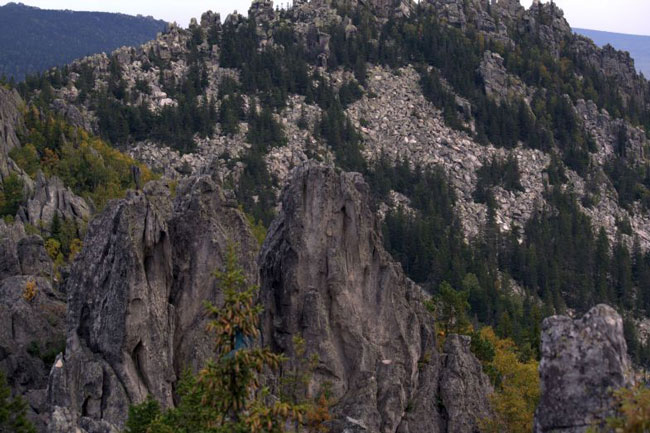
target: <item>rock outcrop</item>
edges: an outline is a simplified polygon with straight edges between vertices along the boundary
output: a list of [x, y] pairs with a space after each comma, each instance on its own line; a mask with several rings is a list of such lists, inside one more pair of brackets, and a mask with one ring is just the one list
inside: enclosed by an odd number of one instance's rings
[[583, 318], [574, 320], [564, 316], [554, 316], [546, 319], [543, 324], [540, 370], [541, 382], [541, 399], [536, 414], [535, 433], [583, 433], [590, 427], [602, 423], [607, 417], [612, 415], [614, 408], [611, 391], [631, 384], [631, 365], [623, 332], [623, 321], [616, 311], [605, 305], [598, 305], [590, 310]]
[[[334, 168], [308, 163], [295, 169], [282, 195], [282, 211], [271, 227], [260, 257], [262, 293], [265, 310], [262, 339], [274, 349], [294, 355], [292, 339], [296, 334], [304, 338], [308, 355], [318, 355], [319, 361], [311, 386], [316, 389], [325, 382], [330, 383], [336, 417], [332, 431], [403, 432], [470, 432], [475, 430], [475, 420], [487, 413], [488, 380], [471, 354], [466, 340], [450, 337], [444, 354], [437, 351], [431, 318], [421, 305], [426, 294], [405, 276], [401, 268], [383, 248], [379, 227], [369, 203], [369, 189], [360, 174], [337, 172]], [[461, 415], [462, 410], [472, 408], [472, 413]]]
[[149, 183], [142, 192], [130, 192], [126, 199], [111, 202], [103, 213], [90, 224], [84, 247], [73, 266], [68, 284], [68, 327], [66, 354], [58, 359], [51, 371], [49, 397], [54, 412], [50, 432], [71, 431], [78, 427], [90, 433], [119, 430], [123, 427], [130, 404], [140, 402], [151, 394], [166, 408], [173, 404], [173, 385], [185, 368], [202, 366], [212, 350], [212, 343], [206, 329], [207, 319], [202, 301], [219, 302], [219, 290], [211, 273], [222, 265], [229, 241], [239, 245], [241, 262], [248, 263], [247, 276], [255, 282], [255, 274], [252, 269], [257, 246], [243, 214], [226, 200], [222, 192], [209, 177], [186, 179], [177, 186], [175, 200], [168, 186], [162, 182]]
[[491, 97], [500, 102], [505, 102], [523, 98], [527, 96], [527, 90], [525, 85], [516, 77], [509, 73], [505, 67], [503, 58], [497, 53], [486, 51], [484, 53], [479, 72], [484, 81], [486, 94]]
[[93, 211], [92, 207], [82, 198], [73, 193], [70, 188], [66, 188], [62, 181], [54, 175], [48, 179], [42, 172], [39, 172], [35, 180], [34, 191], [24, 207], [19, 210], [18, 216], [23, 222], [28, 223], [36, 227], [44, 227], [48, 230], [56, 214], [63, 223], [65, 221], [73, 223], [75, 227], [80, 229], [87, 223], [91, 216]]
[[55, 355], [63, 348], [65, 341], [65, 295], [58, 290], [52, 279], [54, 271], [52, 262], [45, 250], [43, 240], [38, 236], [26, 234], [21, 222], [7, 223], [0, 218], [0, 368], [7, 376], [14, 393], [22, 395], [29, 405], [28, 415], [40, 430], [44, 428], [47, 418], [46, 390], [48, 374]]
[[18, 138], [17, 133], [21, 126], [22, 118], [22, 114], [20, 110], [23, 103], [17, 91], [13, 90], [8, 90], [0, 85], [0, 180], [4, 179], [10, 172], [11, 165], [9, 159], [8, 152], [12, 149], [20, 144]]

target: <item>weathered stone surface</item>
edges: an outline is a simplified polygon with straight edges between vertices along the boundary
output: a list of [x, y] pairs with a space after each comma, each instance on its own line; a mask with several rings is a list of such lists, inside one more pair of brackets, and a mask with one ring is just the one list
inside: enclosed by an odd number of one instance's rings
[[476, 431], [477, 420], [485, 419], [491, 415], [486, 403], [487, 395], [493, 390], [488, 378], [483, 372], [480, 362], [470, 351], [471, 338], [466, 336], [451, 335], [446, 338], [444, 347], [443, 366], [440, 382], [440, 392], [448, 421], [447, 428], [447, 433], [460, 433]]
[[611, 391], [631, 384], [631, 365], [623, 332], [623, 323], [621, 317], [611, 307], [599, 304], [580, 319], [575, 320], [562, 316], [554, 316], [546, 319], [543, 324], [540, 370], [541, 382], [541, 400], [536, 412], [535, 433], [584, 433], [588, 427], [601, 422], [608, 416], [612, 415], [614, 408]]
[[167, 185], [162, 182], [148, 183], [142, 192], [130, 192], [125, 199], [111, 202], [103, 213], [90, 224], [84, 247], [72, 268], [68, 284], [68, 340], [65, 355], [56, 362], [50, 376], [49, 397], [59, 428], [80, 427], [90, 433], [119, 430], [123, 427], [130, 403], [142, 402], [150, 394], [167, 407], [173, 405], [172, 390], [178, 377], [188, 367], [198, 369], [213, 351], [213, 342], [206, 331], [207, 319], [202, 301], [220, 302], [220, 294], [212, 272], [222, 266], [228, 243], [239, 244], [239, 254], [251, 282], [256, 282], [255, 261], [257, 242], [250, 232], [245, 216], [225, 198], [219, 187], [208, 177], [184, 179], [176, 188], [174, 201]]
[[76, 227], [80, 228], [84, 226], [90, 218], [93, 210], [91, 206], [82, 198], [78, 196], [63, 184], [61, 180], [55, 176], [48, 178], [40, 171], [37, 175], [33, 193], [23, 208], [18, 213], [19, 217], [23, 222], [31, 224], [36, 227], [44, 227], [48, 230], [56, 214], [60, 218], [61, 222], [68, 221], [73, 223]]
[[76, 419], [103, 420], [119, 426], [123, 425], [130, 402], [143, 400], [149, 393], [166, 406], [172, 405], [172, 385], [176, 378], [172, 367], [171, 338], [174, 325], [169, 303], [171, 275], [171, 250], [166, 222], [172, 212], [168, 189], [160, 183], [148, 184], [144, 192], [130, 193], [126, 199], [111, 203], [103, 214], [90, 224], [84, 248], [73, 266], [68, 285], [68, 331], [66, 352], [62, 364], [64, 373], [60, 375], [66, 385], [56, 383], [50, 386], [66, 389], [65, 393], [51, 395], [51, 405], [69, 408]]
[[53, 268], [52, 261], [45, 249], [44, 240], [39, 236], [33, 235], [24, 238], [19, 241], [17, 245], [17, 254], [20, 265], [22, 275], [30, 275], [46, 277], [53, 277]]
[[498, 101], [512, 101], [510, 100], [525, 98], [527, 93], [527, 89], [520, 79], [508, 73], [504, 65], [504, 59], [498, 54], [487, 50], [484, 54], [479, 70], [485, 84], [485, 90], [487, 95], [492, 97]]
[[[336, 418], [332, 431], [402, 432], [470, 432], [475, 425], [466, 416], [448, 422], [438, 405], [438, 400], [452, 408], [482, 408], [486, 414], [488, 386], [486, 380], [464, 344], [450, 344], [448, 355], [441, 355], [436, 349], [431, 319], [422, 306], [423, 294], [420, 288], [406, 278], [401, 268], [383, 248], [377, 221], [369, 205], [369, 188], [358, 173], [338, 173], [334, 168], [308, 163], [296, 168], [282, 196], [282, 211], [271, 227], [260, 257], [262, 298], [266, 308], [263, 329], [263, 341], [277, 350], [293, 355], [292, 337], [299, 334], [305, 339], [308, 354], [317, 354], [320, 360], [311, 386], [316, 388], [326, 382], [331, 384]], [[452, 388], [440, 394], [441, 379]], [[465, 395], [463, 388], [473, 392]]]
[[47, 420], [46, 386], [48, 373], [53, 356], [62, 349], [65, 341], [65, 296], [52, 284], [53, 268], [52, 262], [44, 249], [43, 240], [37, 236], [28, 236], [20, 222], [8, 223], [0, 219], [0, 368], [7, 376], [14, 393], [22, 396], [28, 403], [28, 415], [39, 429], [43, 429]]
[[221, 294], [216, 280], [213, 276], [214, 271], [223, 267], [227, 248], [229, 244], [236, 248], [239, 260], [249, 283], [256, 284], [258, 280], [258, 271], [256, 260], [259, 247], [257, 240], [252, 236], [245, 216], [238, 210], [237, 203], [226, 198], [221, 190], [208, 176], [182, 180], [177, 187], [173, 218], [168, 222], [172, 247], [173, 277], [170, 299], [175, 311], [174, 350], [174, 365], [176, 374], [180, 375], [184, 370], [190, 367], [195, 370], [204, 365], [206, 360], [214, 354], [213, 337], [205, 331], [210, 317], [205, 316], [204, 300], [218, 305], [221, 301]]
[[0, 85], [0, 180], [4, 179], [12, 171], [14, 171], [15, 167], [8, 154], [11, 149], [20, 145], [17, 134], [20, 130], [22, 126], [22, 116], [21, 109], [23, 102], [16, 90], [8, 90]]
[[39, 426], [44, 420], [37, 415], [46, 413], [45, 390], [50, 359], [57, 351], [61, 350], [65, 339], [65, 298], [52, 283], [53, 271], [52, 262], [44, 249], [43, 240], [37, 236], [27, 236], [21, 223], [7, 224], [0, 220], [0, 368], [10, 378], [9, 382], [15, 393], [22, 394], [30, 405], [29, 415]]

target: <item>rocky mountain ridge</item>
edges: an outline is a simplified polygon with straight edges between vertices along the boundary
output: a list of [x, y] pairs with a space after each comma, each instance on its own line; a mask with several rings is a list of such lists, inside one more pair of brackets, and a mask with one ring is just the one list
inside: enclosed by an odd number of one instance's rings
[[[476, 186], [476, 171], [495, 154], [504, 157], [512, 154], [519, 162], [525, 185], [523, 193], [495, 189], [499, 225], [508, 230], [514, 224], [522, 227], [536, 208], [545, 203], [543, 194], [548, 181], [542, 174], [550, 159], [548, 152], [530, 152], [524, 148], [505, 152], [480, 145], [471, 137], [464, 138], [446, 125], [440, 112], [420, 95], [417, 76], [412, 69], [396, 74], [378, 69], [369, 71], [369, 89], [363, 99], [346, 110], [356, 127], [364, 133], [367, 161], [374, 161], [382, 151], [394, 158], [406, 157], [422, 164], [440, 164], [452, 178], [460, 196], [459, 211], [469, 239], [477, 234], [486, 214], [486, 205], [473, 202], [471, 195]], [[464, 29], [471, 24], [489, 37], [510, 45], [515, 43], [506, 36], [508, 23], [516, 24], [525, 32], [539, 34], [559, 57], [560, 41], [568, 41], [576, 54], [616, 82], [625, 84], [621, 89], [623, 99], [643, 98], [649, 85], [634, 72], [633, 61], [618, 52], [598, 49], [593, 43], [572, 34], [560, 10], [548, 3], [526, 10], [515, 1], [494, 3], [491, 7], [501, 23], [498, 29], [483, 2], [471, 2], [469, 9], [452, 1], [425, 3], [451, 25]], [[136, 48], [124, 48], [112, 54], [122, 68], [122, 77], [129, 91], [137, 95], [131, 105], [144, 104], [155, 111], [178, 102], [165, 92], [160, 77], [181, 81], [189, 72], [186, 47], [193, 31], [208, 32], [222, 27], [218, 16], [208, 13], [186, 30], [174, 28], [157, 40]], [[227, 162], [247, 151], [245, 123], [240, 133], [231, 137], [217, 134], [207, 139], [196, 138], [197, 151], [186, 154], [171, 152], [152, 139], [129, 146], [131, 155], [172, 177], [209, 172], [216, 169], [224, 179], [232, 174]], [[271, 150], [265, 158], [269, 171], [278, 181], [277, 193], [289, 169], [315, 153], [329, 159], [327, 146], [317, 137], [297, 127], [298, 120], [306, 117], [310, 126], [318, 120], [320, 108], [294, 97], [286, 108], [278, 114], [286, 130], [287, 146]], [[612, 116], [586, 101], [579, 101], [572, 109], [596, 142], [597, 150], [592, 157], [595, 171], [590, 177], [607, 178], [601, 169], [614, 153], [620, 128], [626, 129], [628, 159], [643, 164], [648, 141], [644, 131]], [[274, 13], [271, 2], [255, 2], [250, 14], [269, 28], [287, 19], [295, 21], [296, 32], [324, 63], [329, 55], [329, 36], [325, 31], [331, 23], [345, 22], [330, 2], [311, 1], [298, 4], [281, 18]], [[618, 205], [618, 193], [609, 182], [601, 183], [595, 190], [583, 176], [569, 170], [569, 183], [565, 188], [583, 198], [595, 195], [599, 197], [596, 206], [583, 208], [598, 227], [604, 227], [613, 242], [618, 236], [617, 222], [629, 219], [643, 247], [650, 246], [647, 213], [637, 209], [633, 211]], [[530, 103], [535, 92], [506, 70], [498, 55], [487, 53], [479, 73], [485, 84], [486, 92], [496, 99], [510, 100], [516, 94]], [[204, 95], [213, 99], [219, 94], [221, 81], [227, 76], [238, 78], [238, 71], [221, 68], [219, 64], [219, 46], [204, 44], [197, 48], [208, 57], [208, 85]], [[95, 89], [107, 85], [110, 59], [105, 54], [80, 61], [76, 65], [90, 66], [96, 73]], [[56, 92], [63, 102], [59, 101], [57, 107], [77, 106], [78, 90], [73, 84]], [[100, 132], [94, 115], [83, 104], [80, 108], [84, 120], [67, 117], [75, 124], [92, 125], [95, 132]], [[328, 77], [338, 87], [350, 79], [345, 74], [329, 73], [321, 68], [318, 72]], [[421, 111], [392, 109], [393, 103], [411, 105], [418, 98]], [[446, 146], [436, 146], [436, 143], [459, 143], [460, 155], [448, 154]], [[165, 71], [151, 64], [150, 53], [170, 64]], [[145, 94], [135, 89], [136, 81], [146, 81], [149, 88]], [[371, 7], [386, 12], [396, 5], [381, 2]], [[232, 25], [238, 18], [230, 15], [225, 25]], [[350, 22], [346, 28], [353, 35], [357, 28]], [[318, 34], [318, 44], [312, 45], [312, 34]], [[356, 107], [365, 107], [367, 115], [362, 115]], [[380, 130], [390, 131], [388, 137]]]
[[[474, 432], [490, 412], [491, 385], [465, 336], [448, 335], [440, 348], [434, 322], [422, 303], [446, 281], [467, 294], [475, 320], [495, 326], [504, 337], [516, 339], [522, 357], [535, 357], [539, 335], [525, 335], [525, 325], [536, 331], [542, 318], [561, 311], [584, 312], [573, 298], [583, 295], [589, 307], [601, 299], [618, 299], [626, 320], [642, 321], [646, 292], [628, 281], [643, 282], [643, 253], [650, 247], [649, 216], [643, 196], [648, 140], [642, 121], [649, 87], [625, 54], [601, 49], [574, 34], [554, 4], [536, 4], [526, 11], [516, 0], [499, 2], [440, 0], [421, 2], [372, 0], [355, 2], [301, 1], [288, 11], [275, 11], [271, 1], [255, 1], [247, 18], [233, 14], [224, 21], [209, 11], [187, 29], [173, 27], [150, 43], [73, 62], [58, 85], [56, 69], [44, 75], [41, 88], [19, 87], [33, 111], [26, 111], [18, 93], [0, 87], [0, 176], [22, 181], [23, 199], [0, 226], [0, 305], [12, 320], [0, 342], [0, 363], [16, 392], [25, 396], [42, 431], [116, 432], [123, 428], [129, 406], [152, 394], [165, 408], [174, 405], [174, 388], [184, 367], [199, 368], [211, 352], [202, 300], [221, 301], [212, 273], [221, 266], [229, 242], [235, 242], [249, 282], [260, 282], [265, 310], [262, 342], [293, 357], [292, 336], [300, 335], [320, 361], [310, 387], [332, 384], [334, 432]], [[628, 386], [628, 366], [622, 319], [606, 307], [597, 307], [581, 321], [547, 319], [541, 341], [542, 402], [538, 410], [538, 431], [552, 431], [569, 417], [579, 432], [612, 402], [600, 376], [614, 377], [607, 386]], [[78, 130], [54, 138], [68, 145], [87, 128], [158, 172], [162, 179], [141, 186], [139, 166], [134, 163], [121, 182], [137, 188], [103, 208], [54, 175], [45, 175], [51, 153], [36, 156], [42, 170], [29, 171], [23, 151], [30, 149], [24, 122], [35, 113], [42, 118], [59, 116]], [[520, 229], [535, 221], [546, 228], [554, 218], [605, 233], [597, 239], [600, 257], [612, 254], [611, 267], [579, 277], [588, 286], [558, 291], [566, 270], [551, 269], [526, 278], [517, 275], [523, 266], [497, 248], [502, 245], [526, 245], [525, 264], [529, 266], [538, 253]], [[410, 278], [412, 270], [391, 243], [390, 218], [435, 216], [446, 246], [449, 257], [433, 256], [430, 273], [416, 284]], [[400, 59], [398, 54], [424, 38], [426, 28], [471, 59], [470, 81], [458, 82], [463, 70], [433, 57]], [[81, 251], [59, 260], [52, 235], [68, 222], [84, 240]], [[538, 66], [517, 64], [539, 44], [549, 48]], [[593, 83], [592, 88], [561, 87], [543, 74], [561, 76], [566, 68], [571, 83]], [[509, 183], [488, 171], [507, 163], [520, 179]], [[561, 213], [556, 194], [574, 198], [578, 216]], [[427, 167], [442, 184], [427, 191], [417, 181]], [[260, 256], [251, 225], [270, 226]], [[436, 205], [445, 201], [447, 182], [454, 209], [439, 214]], [[611, 370], [590, 368], [600, 358], [614, 359]], [[558, 401], [576, 413], [553, 416]], [[586, 235], [578, 250], [593, 248], [596, 240]], [[592, 400], [578, 392], [585, 383], [593, 385]], [[615, 94], [600, 95], [595, 89], [604, 81]], [[564, 376], [566, 388], [553, 395], [556, 378]], [[624, 187], [631, 175], [637, 183], [631, 195]], [[480, 259], [461, 261], [471, 247]], [[525, 127], [504, 121], [515, 114]], [[369, 58], [349, 59], [364, 48]], [[476, 194], [487, 181], [488, 197]], [[626, 245], [633, 252], [613, 258]], [[506, 113], [487, 122], [483, 115]], [[563, 356], [576, 362], [555, 365]], [[516, 323], [518, 313], [532, 324]], [[420, 229], [421, 219], [405, 222]]]

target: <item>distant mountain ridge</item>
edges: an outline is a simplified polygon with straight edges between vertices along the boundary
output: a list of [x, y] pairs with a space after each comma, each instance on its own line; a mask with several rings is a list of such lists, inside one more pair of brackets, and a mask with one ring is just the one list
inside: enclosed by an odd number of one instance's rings
[[634, 35], [609, 32], [586, 29], [573, 28], [573, 30], [579, 34], [591, 38], [597, 45], [602, 47], [607, 44], [611, 44], [615, 49], [628, 51], [634, 59], [637, 70], [643, 73], [646, 77], [650, 76], [650, 36]]
[[0, 76], [4, 75], [21, 81], [25, 75], [36, 72], [41, 72], [53, 66], [66, 64], [77, 58], [101, 52], [110, 52], [124, 45], [135, 46], [155, 38], [158, 32], [165, 31], [167, 22], [150, 17], [132, 16], [122, 14], [98, 12], [80, 12], [65, 10], [48, 10], [27, 6], [21, 3], [8, 3], [0, 8]]

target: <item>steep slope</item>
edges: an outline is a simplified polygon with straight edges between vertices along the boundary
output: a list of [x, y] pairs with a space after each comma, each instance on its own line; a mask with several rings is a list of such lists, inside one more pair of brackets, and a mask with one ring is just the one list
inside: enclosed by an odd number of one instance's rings
[[[27, 413], [39, 431], [44, 431], [49, 419], [49, 407], [47, 396], [48, 375], [57, 355], [64, 350], [66, 339], [66, 280], [70, 274], [69, 263], [80, 250], [87, 223], [97, 209], [89, 197], [83, 198], [73, 192], [71, 188], [88, 190], [88, 184], [83, 181], [72, 183], [88, 174], [94, 179], [102, 177], [102, 170], [110, 169], [122, 186], [114, 189], [103, 181], [101, 188], [105, 198], [121, 194], [120, 189], [136, 184], [129, 170], [139, 171], [138, 165], [124, 155], [96, 141], [89, 145], [89, 136], [86, 132], [69, 127], [33, 106], [28, 106], [16, 92], [0, 87], [0, 220], [0, 311], [2, 319], [2, 331], [0, 335], [0, 367], [6, 375], [14, 394], [23, 397], [27, 404]], [[51, 157], [49, 165], [39, 158], [36, 147]], [[20, 166], [27, 156], [31, 161], [26, 172]], [[130, 174], [125, 178], [119, 173], [125, 169]], [[63, 176], [66, 182], [56, 176], [54, 172]], [[64, 170], [55, 170], [56, 164]], [[142, 175], [146, 177], [146, 168]]]
[[[650, 191], [648, 145], [650, 85], [635, 69], [630, 55], [610, 48], [601, 49], [588, 39], [574, 34], [557, 5], [537, 2], [527, 10], [514, 0], [496, 2], [448, 0], [343, 2], [319, 0], [297, 3], [286, 11], [276, 11], [271, 0], [254, 1], [248, 18], [233, 13], [224, 21], [209, 11], [187, 29], [173, 27], [154, 41], [77, 61], [68, 66], [68, 84], [56, 83], [57, 70], [48, 72], [41, 83], [27, 83], [19, 87], [30, 100], [44, 104], [73, 124], [85, 126], [170, 179], [209, 173], [231, 185], [244, 210], [266, 226], [277, 212], [278, 197], [291, 169], [309, 159], [331, 162], [342, 169], [364, 173], [384, 224], [386, 246], [415, 281], [434, 293], [444, 280], [461, 290], [474, 275], [480, 282], [470, 295], [471, 307], [481, 322], [497, 326], [521, 345], [535, 345], [541, 317], [568, 309], [584, 312], [600, 301], [630, 309], [635, 304], [650, 312]], [[505, 294], [513, 291], [523, 298], [525, 312]], [[510, 328], [510, 319], [522, 327]]]
[[93, 12], [80, 12], [47, 10], [26, 6], [21, 3], [8, 3], [0, 8], [0, 75], [20, 81], [28, 74], [39, 73], [54, 66], [63, 65], [77, 58], [101, 52], [109, 52], [125, 45], [138, 45], [156, 37], [157, 33], [165, 30], [168, 23], [148, 17], [133, 17], [128, 15]]
[[0, 86], [0, 124], [3, 128], [0, 128], [0, 179], [4, 180], [11, 172], [15, 172], [17, 169], [14, 162], [9, 159], [9, 152], [20, 144], [17, 135], [22, 126], [22, 119], [21, 110], [23, 102], [16, 91], [12, 91]]
[[352, 418], [368, 432], [467, 432], [476, 430], [477, 420], [490, 415], [486, 400], [491, 387], [478, 362], [469, 352], [468, 340], [449, 336], [442, 354], [436, 347], [431, 318], [422, 305], [424, 295], [420, 288], [407, 279], [401, 269], [384, 250], [376, 218], [370, 208], [368, 187], [358, 173], [338, 173], [333, 168], [307, 163], [294, 171], [282, 195], [282, 211], [272, 225], [260, 257], [263, 302], [266, 306], [263, 341], [275, 349], [288, 354], [294, 355], [293, 336], [305, 338], [307, 355], [317, 355], [319, 360], [313, 387], [330, 384], [338, 421], [333, 431], [347, 431]]
[[[266, 313], [263, 342], [288, 355], [291, 363], [297, 362], [290, 337], [304, 336], [309, 354], [321, 357], [310, 387], [318, 388], [329, 382], [335, 403], [332, 431], [463, 433], [475, 431], [478, 420], [489, 415], [487, 395], [493, 390], [477, 359], [469, 352], [469, 338], [449, 335], [442, 352], [436, 346], [432, 319], [423, 306], [424, 292], [407, 278], [382, 247], [377, 222], [369, 207], [368, 187], [358, 174], [337, 173], [334, 169], [310, 163], [295, 170], [284, 195], [284, 212], [276, 221], [260, 255], [262, 298]], [[58, 357], [51, 371], [48, 395], [53, 413], [48, 432], [72, 431], [76, 426], [89, 433], [123, 428], [129, 403], [141, 402], [149, 393], [165, 406], [173, 405], [172, 390], [183, 370], [202, 366], [213, 348], [213, 340], [208, 338], [202, 301], [220, 302], [220, 294], [210, 271], [220, 268], [229, 241], [239, 244], [239, 258], [250, 282], [257, 279], [256, 243], [241, 212], [232, 206], [209, 177], [182, 180], [173, 199], [164, 183], [154, 182], [123, 200], [115, 201], [90, 225], [85, 247], [73, 266], [68, 284], [68, 333], [65, 354]]]

